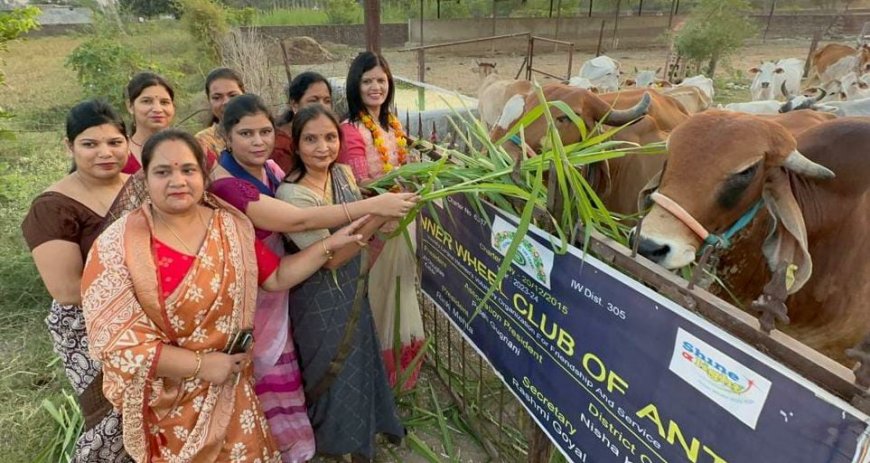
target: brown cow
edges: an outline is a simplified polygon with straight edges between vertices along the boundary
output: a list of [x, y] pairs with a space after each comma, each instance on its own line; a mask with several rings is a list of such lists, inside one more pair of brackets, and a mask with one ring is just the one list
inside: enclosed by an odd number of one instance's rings
[[[637, 119], [632, 125], [623, 128], [614, 135], [613, 140], [632, 142], [641, 145], [663, 141], [670, 130], [689, 116], [679, 102], [652, 90], [632, 90], [615, 93], [596, 95], [586, 90], [559, 84], [548, 84], [542, 88], [547, 101], [564, 101], [582, 119], [587, 128], [593, 127], [600, 121], [607, 126], [620, 126]], [[640, 190], [661, 168], [664, 162], [664, 156], [652, 156], [648, 154], [629, 154], [623, 157], [596, 164], [588, 170], [590, 181], [609, 211], [624, 214], [637, 213], [637, 196]], [[580, 132], [574, 123], [560, 111], [553, 107], [552, 112], [562, 143], [569, 144], [580, 141]], [[524, 128], [525, 139], [529, 149], [536, 152], [540, 150], [547, 128], [546, 119], [541, 117]], [[490, 137], [495, 141], [504, 134], [513, 122], [539, 104], [536, 94], [527, 97], [519, 110], [513, 110], [509, 122], [501, 121]], [[521, 151], [516, 143], [508, 141], [504, 148], [516, 159], [520, 159]], [[513, 103], [509, 102], [505, 110], [506, 114]], [[641, 108], [646, 108], [646, 116], [638, 119], [644, 113]]]
[[813, 86], [818, 85], [825, 86], [833, 81], [838, 81], [849, 72], [854, 72], [859, 75], [870, 71], [870, 47], [863, 45], [859, 51], [850, 46], [838, 44], [827, 44], [812, 55], [810, 68], [808, 74], [807, 86]]
[[757, 114], [756, 117], [767, 120], [773, 121], [783, 126], [792, 136], [796, 136], [805, 131], [820, 124], [838, 118], [833, 113], [820, 112], [809, 109], [803, 109], [774, 115], [768, 114]]
[[696, 115], [672, 133], [668, 142], [669, 161], [654, 197], [655, 204], [644, 219], [639, 246], [641, 254], [672, 270], [692, 262], [710, 232], [707, 242], [717, 242], [754, 208], [763, 204], [748, 225], [727, 242], [719, 241], [722, 258], [716, 270], [743, 303], [756, 299], [758, 307], [782, 319], [788, 306], [789, 331], [806, 344], [846, 364], [844, 350], [856, 344], [870, 329], [870, 264], [870, 241], [864, 235], [870, 226], [870, 159], [865, 152], [870, 143], [870, 118], [840, 118], [817, 125], [794, 138], [783, 126], [752, 115], [714, 110]]

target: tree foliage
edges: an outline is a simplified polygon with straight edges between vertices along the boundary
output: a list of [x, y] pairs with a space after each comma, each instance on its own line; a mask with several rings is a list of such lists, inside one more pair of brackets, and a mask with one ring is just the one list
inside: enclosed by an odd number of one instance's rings
[[324, 10], [329, 20], [329, 24], [352, 24], [360, 22], [363, 14], [362, 7], [354, 0], [326, 0]]
[[223, 6], [212, 0], [177, 0], [182, 16], [182, 21], [189, 32], [200, 45], [208, 58], [214, 63], [220, 63], [220, 45], [223, 38], [229, 30], [227, 12]]
[[[37, 18], [41, 12], [37, 7], [29, 6], [24, 8], [17, 8], [7, 12], [0, 13], [0, 52], [6, 51], [8, 46], [8, 42], [15, 40], [23, 34], [31, 30], [38, 28]], [[4, 74], [0, 71], [0, 85], [6, 80]]]
[[104, 97], [117, 108], [124, 108], [123, 90], [132, 76], [141, 70], [150, 69], [154, 70], [154, 66], [146, 61], [138, 52], [108, 34], [98, 34], [90, 37], [75, 48], [67, 58], [65, 65], [73, 70], [86, 95], [90, 97]]
[[[8, 42], [12, 41], [29, 31], [38, 28], [37, 18], [41, 12], [38, 8], [31, 6], [23, 8], [17, 8], [8, 12], [0, 13], [0, 52], [5, 52], [8, 46]], [[0, 105], [0, 119], [7, 119], [13, 116]], [[6, 130], [0, 129], [0, 139], [11, 137], [11, 132]], [[0, 85], [5, 84], [5, 75], [0, 69]], [[0, 66], [4, 62], [0, 60]]]
[[742, 15], [748, 8], [748, 2], [744, 0], [699, 0], [698, 5], [692, 11], [681, 30], [675, 35], [675, 45], [679, 53], [690, 61], [701, 63], [708, 62], [706, 73], [710, 78], [714, 75], [717, 63], [720, 59], [734, 52], [742, 46], [745, 40], [755, 33], [757, 27]]

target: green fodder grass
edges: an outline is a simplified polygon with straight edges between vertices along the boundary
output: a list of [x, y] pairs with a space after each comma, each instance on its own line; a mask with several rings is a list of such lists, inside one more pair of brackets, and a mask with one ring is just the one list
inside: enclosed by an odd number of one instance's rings
[[299, 9], [275, 9], [264, 12], [259, 12], [254, 19], [254, 25], [259, 26], [321, 25], [328, 23], [328, 18], [324, 9], [317, 9], [297, 8]]
[[51, 341], [43, 321], [47, 312], [50, 300], [40, 280], [21, 236], [19, 226], [32, 198], [62, 175], [68, 166], [60, 140], [60, 133], [30, 133], [18, 134], [16, 140], [0, 142], [0, 216], [4, 217], [0, 225], [0, 252], [4, 257], [0, 262], [0, 356], [3, 360], [0, 372], [0, 424], [5, 438], [0, 440], [0, 454], [5, 462], [28, 462], [51, 441], [56, 429], [50, 416], [42, 407], [43, 400], [62, 403], [62, 389], [68, 385], [51, 349]]

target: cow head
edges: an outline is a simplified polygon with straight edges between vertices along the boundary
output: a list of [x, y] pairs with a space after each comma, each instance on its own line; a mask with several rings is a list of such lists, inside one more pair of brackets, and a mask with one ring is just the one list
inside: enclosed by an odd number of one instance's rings
[[817, 104], [826, 96], [827, 92], [823, 88], [818, 88], [818, 91], [814, 97], [804, 95], [790, 96], [787, 101], [779, 108], [779, 113], [784, 113], [796, 110], [805, 109], [819, 110], [820, 108]]
[[748, 72], [755, 76], [751, 84], [750, 89], [753, 101], [768, 100], [775, 99], [778, 83], [782, 80], [781, 76], [785, 72], [782, 67], [778, 67], [775, 63], [769, 61], [761, 64], [760, 66], [749, 69]]
[[593, 86], [595, 86], [605, 92], [614, 92], [618, 90], [620, 74], [622, 75], [619, 62], [603, 55], [589, 60], [582, 65], [580, 70], [578, 76], [589, 80]]
[[657, 82], [656, 75], [658, 71], [647, 70], [639, 71], [635, 68], [635, 79], [627, 79], [624, 83], [629, 86], [635, 86], [639, 88], [644, 88], [653, 86]]
[[781, 175], [781, 167], [811, 178], [832, 178], [833, 172], [807, 159], [797, 151], [795, 138], [780, 125], [751, 115], [715, 110], [711, 110], [694, 116], [671, 132], [667, 145], [669, 154], [668, 163], [652, 198], [655, 202], [644, 220], [640, 237], [639, 250], [641, 254], [667, 268], [674, 269], [691, 263], [702, 245], [704, 232], [719, 234], [727, 230], [759, 201], [771, 178]]
[[870, 85], [868, 85], [868, 80], [870, 80], [870, 75], [866, 74], [859, 75], [853, 72], [849, 72], [840, 79], [841, 90], [840, 95], [841, 99], [846, 100], [855, 100], [870, 97]]
[[[611, 110], [610, 105], [590, 91], [560, 84], [548, 84], [542, 88], [546, 101], [564, 101], [580, 118], [588, 130], [600, 123], [611, 126], [620, 126], [636, 120], [646, 114], [651, 103], [651, 97], [646, 93], [634, 107], [622, 110]], [[501, 119], [490, 135], [493, 140], [500, 138], [528, 111], [539, 105], [538, 95], [534, 93], [522, 100], [518, 96], [512, 97], [505, 106]], [[580, 131], [571, 119], [561, 111], [551, 107], [551, 112], [562, 142], [566, 145], [580, 141]], [[529, 148], [537, 153], [545, 146], [545, 138], [548, 128], [546, 118], [541, 116], [524, 128], [525, 141]], [[514, 154], [519, 154], [519, 148], [513, 143], [506, 143], [505, 148]]]

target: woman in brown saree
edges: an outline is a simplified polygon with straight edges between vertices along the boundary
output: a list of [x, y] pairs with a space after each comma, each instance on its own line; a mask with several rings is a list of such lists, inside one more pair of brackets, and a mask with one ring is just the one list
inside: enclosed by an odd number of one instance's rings
[[[309, 417], [314, 430], [317, 453], [339, 457], [349, 453], [354, 461], [370, 461], [374, 453], [375, 434], [382, 433], [395, 443], [404, 436], [404, 429], [397, 417], [393, 396], [380, 355], [380, 350], [367, 294], [367, 242], [349, 244], [336, 250], [335, 257], [291, 293], [290, 314], [304, 384]], [[353, 203], [362, 199], [351, 172], [347, 166], [335, 163], [340, 144], [339, 125], [334, 115], [318, 103], [304, 107], [294, 118], [292, 128], [296, 147], [294, 167], [276, 193], [278, 198], [302, 208]], [[328, 228], [285, 234], [300, 249], [316, 248], [319, 241], [331, 235]], [[367, 241], [389, 218], [375, 218], [361, 228], [360, 232]]]
[[116, 198], [129, 177], [121, 172], [129, 154], [124, 123], [112, 107], [103, 101], [90, 100], [78, 104], [71, 109], [67, 118], [65, 143], [73, 159], [73, 171], [35, 198], [22, 224], [23, 233], [41, 277], [53, 300], [46, 322], [53, 339], [54, 349], [63, 362], [65, 373], [79, 400], [84, 419], [84, 429], [78, 439], [73, 458], [77, 462], [121, 462], [130, 461], [123, 447], [120, 416], [102, 394], [102, 377], [99, 362], [88, 355], [88, 343], [82, 314], [80, 284], [85, 257], [100, 231], [119, 215]]
[[145, 204], [112, 224], [94, 243], [82, 276], [83, 308], [92, 355], [103, 362], [103, 392], [124, 418], [124, 446], [135, 461], [222, 462], [281, 461], [253, 387], [249, 348], [233, 349], [233, 337], [251, 329], [258, 285], [270, 291], [284, 290], [304, 280], [332, 257], [333, 251], [363, 237], [353, 232], [365, 219], [358, 220], [305, 251], [280, 259], [254, 238], [254, 227], [240, 211], [205, 193], [205, 155], [196, 140], [185, 132], [169, 129], [152, 136], [143, 148], [142, 158], [149, 198]]

